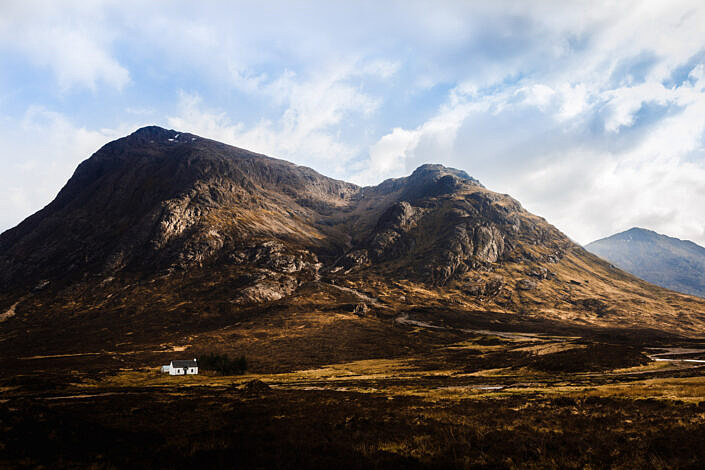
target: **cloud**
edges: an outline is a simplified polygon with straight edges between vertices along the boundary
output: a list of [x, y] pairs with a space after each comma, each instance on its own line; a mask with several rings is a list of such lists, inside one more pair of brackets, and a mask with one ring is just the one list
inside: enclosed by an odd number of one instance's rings
[[80, 32], [57, 29], [31, 32], [23, 46], [28, 55], [39, 65], [51, 67], [57, 78], [60, 88], [65, 91], [77, 86], [82, 86], [95, 90], [99, 81], [120, 91], [130, 80], [129, 71], [122, 66], [103, 48], [86, 35]]
[[[567, 83], [546, 85], [528, 80], [484, 94], [466, 86], [451, 90], [445, 103], [431, 119], [413, 129], [396, 128], [382, 137], [373, 146], [367, 163], [358, 178], [371, 182], [376, 174], [391, 177], [407, 174], [421, 163], [435, 161], [465, 169], [495, 190], [511, 193], [533, 211], [545, 216], [581, 243], [639, 224], [702, 242], [705, 223], [700, 208], [705, 206], [705, 167], [703, 141], [705, 130], [705, 81], [699, 64], [693, 68], [690, 80], [677, 87], [667, 88], [661, 83], [652, 81], [603, 89], [594, 86], [590, 96], [585, 85]], [[647, 118], [650, 105], [664, 108], [654, 119]]]
[[344, 65], [333, 65], [310, 76], [302, 77], [291, 71], [286, 70], [280, 75], [271, 79], [261, 76], [247, 83], [251, 93], [260, 95], [274, 106], [280, 106], [282, 111], [277, 119], [263, 119], [251, 125], [233, 121], [226, 111], [210, 109], [204, 105], [202, 97], [197, 94], [181, 92], [178, 113], [168, 118], [169, 125], [184, 131], [189, 131], [262, 153], [288, 159], [301, 164], [311, 165], [324, 172], [334, 175], [344, 174], [346, 164], [362, 150], [361, 146], [351, 141], [347, 141], [342, 134], [345, 130], [344, 119], [370, 115], [379, 107], [379, 101], [366, 93], [353, 83], [356, 77], [374, 75], [384, 78], [393, 73], [393, 67], [388, 64], [354, 62]]
[[21, 121], [15, 121], [6, 117], [1, 119], [0, 138], [4, 143], [0, 166], [3, 170], [0, 174], [0, 186], [4, 189], [0, 194], [0, 227], [10, 228], [51, 201], [71, 176], [79, 163], [87, 158], [105, 143], [134, 130], [135, 125], [124, 125], [114, 129], [91, 130], [77, 126], [66, 116], [39, 106], [31, 106], [24, 112]]
[[50, 68], [62, 92], [77, 88], [85, 87], [95, 91], [100, 83], [120, 90], [131, 81], [129, 71], [114, 58], [110, 51], [110, 44], [115, 38], [98, 8], [107, 2], [66, 2], [61, 5], [51, 2], [34, 1], [24, 2], [10, 0], [0, 5], [0, 15], [5, 19], [0, 24], [0, 49], [20, 52], [32, 65]]

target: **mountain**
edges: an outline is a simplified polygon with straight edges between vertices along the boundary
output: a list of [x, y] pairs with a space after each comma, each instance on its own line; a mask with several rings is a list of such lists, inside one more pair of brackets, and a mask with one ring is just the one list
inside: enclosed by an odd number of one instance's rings
[[626, 231], [598, 240], [586, 245], [587, 250], [609, 261], [624, 270], [657, 285], [680, 292], [705, 297], [705, 248], [692, 242], [663, 235], [650, 230], [635, 227]]
[[135, 348], [148, 352], [184, 344], [233, 349], [286, 362], [294, 353], [303, 361], [329, 360], [333, 353], [351, 360], [378, 347], [397, 353], [405, 348], [428, 347], [418, 336], [403, 334], [393, 327], [404, 320], [478, 327], [574, 328], [639, 328], [693, 335], [705, 327], [705, 301], [654, 286], [618, 269], [580, 247], [540, 217], [528, 212], [510, 195], [494, 193], [463, 171], [428, 163], [409, 175], [366, 188], [326, 177], [313, 170], [187, 133], [151, 126], [107, 144], [80, 165], [53, 202], [12, 229], [0, 234], [0, 353], [10, 351], [39, 354]]

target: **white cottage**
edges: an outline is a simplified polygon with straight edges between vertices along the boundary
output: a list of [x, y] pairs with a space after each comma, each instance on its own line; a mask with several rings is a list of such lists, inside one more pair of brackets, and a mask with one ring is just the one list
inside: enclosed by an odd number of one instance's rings
[[171, 375], [189, 375], [198, 374], [198, 368], [197, 359], [194, 358], [193, 360], [174, 360], [168, 365], [162, 366], [161, 371], [164, 373], [168, 373]]

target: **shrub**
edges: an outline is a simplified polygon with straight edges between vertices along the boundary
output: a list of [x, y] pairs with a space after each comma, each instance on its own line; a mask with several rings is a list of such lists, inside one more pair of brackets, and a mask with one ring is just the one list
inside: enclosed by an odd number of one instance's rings
[[235, 358], [231, 358], [226, 354], [219, 354], [209, 353], [201, 356], [198, 361], [199, 367], [203, 370], [208, 370], [216, 372], [222, 375], [237, 375], [244, 374], [248, 366], [247, 361], [244, 355]]

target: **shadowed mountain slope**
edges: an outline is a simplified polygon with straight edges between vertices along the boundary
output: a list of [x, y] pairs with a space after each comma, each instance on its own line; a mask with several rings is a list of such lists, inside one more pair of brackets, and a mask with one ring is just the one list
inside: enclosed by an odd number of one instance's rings
[[684, 293], [705, 297], [705, 248], [692, 242], [662, 235], [650, 230], [639, 228], [631, 229], [591, 243], [585, 246], [587, 250], [609, 261], [624, 270], [655, 284]]
[[[636, 327], [694, 335], [705, 327], [705, 301], [653, 286], [614, 267], [576, 245], [545, 220], [526, 211], [512, 197], [490, 191], [465, 172], [437, 165], [423, 165], [407, 177], [388, 180], [374, 187], [362, 187], [325, 177], [310, 169], [189, 134], [149, 126], [104, 146], [80, 166], [52, 203], [0, 237], [0, 348], [47, 351], [118, 345], [158, 347], [184, 341], [235, 345], [241, 350], [263, 344], [272, 349], [274, 330], [287, 355], [294, 350], [317, 357], [336, 350], [354, 359], [363, 348], [388, 347], [398, 352], [411, 339], [392, 333], [395, 319], [422, 318], [427, 321], [522, 322], [583, 327]], [[295, 314], [314, 315], [304, 330], [276, 329], [272, 317], [292, 319]], [[258, 332], [246, 338], [241, 326], [245, 323]], [[258, 334], [270, 338], [260, 344]]]

